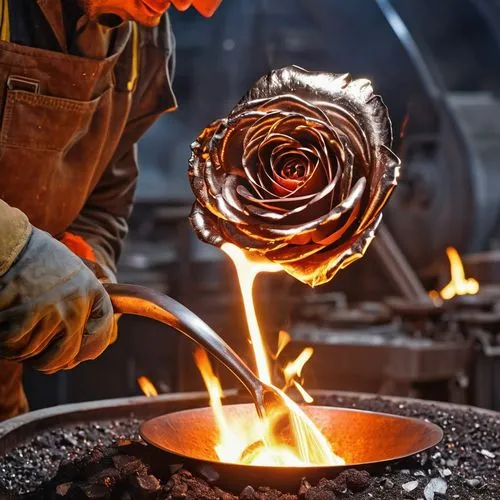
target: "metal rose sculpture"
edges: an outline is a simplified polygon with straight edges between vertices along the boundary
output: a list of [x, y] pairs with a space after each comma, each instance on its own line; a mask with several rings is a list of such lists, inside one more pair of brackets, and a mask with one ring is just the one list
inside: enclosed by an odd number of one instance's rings
[[291, 275], [312, 286], [327, 282], [340, 270], [361, 257], [367, 248], [381, 219], [381, 212], [397, 182], [400, 160], [391, 150], [392, 132], [387, 109], [380, 96], [374, 95], [371, 83], [365, 79], [353, 80], [350, 75], [310, 72], [295, 66], [274, 70], [259, 80], [226, 118], [215, 121], [204, 130], [193, 145], [189, 168], [190, 181], [196, 198], [191, 216], [191, 222], [201, 240], [217, 246], [229, 242], [279, 264]]

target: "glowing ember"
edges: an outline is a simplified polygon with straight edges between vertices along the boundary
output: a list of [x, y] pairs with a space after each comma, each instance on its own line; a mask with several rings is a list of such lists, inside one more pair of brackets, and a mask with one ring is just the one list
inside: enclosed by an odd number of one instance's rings
[[[233, 425], [224, 412], [221, 401], [222, 391], [219, 380], [214, 374], [206, 354], [198, 351], [195, 358], [210, 395], [210, 401], [219, 431], [219, 442], [215, 449], [220, 461], [253, 465], [283, 466], [324, 465], [342, 465], [346, 462], [333, 452], [327, 439], [296, 403], [276, 387], [283, 400], [283, 404], [277, 406], [262, 419], [255, 418], [243, 428]], [[255, 277], [262, 272], [281, 272], [281, 266], [265, 261], [257, 261], [247, 257], [243, 250], [231, 244], [225, 244], [221, 247], [233, 260], [238, 276], [259, 377], [264, 382], [271, 385], [271, 374], [264, 344], [256, 316], [252, 293]], [[312, 355], [312, 349], [306, 348], [297, 359], [285, 367], [284, 373], [287, 386], [294, 385], [307, 402], [313, 400], [294, 377], [300, 377], [304, 365]], [[293, 435], [293, 445], [283, 442], [277, 432], [284, 417], [290, 419], [290, 429]], [[290, 340], [283, 332], [277, 351], [282, 350]]]
[[432, 290], [428, 292], [429, 299], [430, 298], [431, 299], [434, 304], [434, 305], [438, 306], [442, 304], [443, 301], [442, 300], [440, 293], [436, 290]]
[[447, 250], [447, 255], [450, 262], [450, 268], [451, 280], [439, 293], [440, 297], [445, 300], [448, 300], [457, 295], [474, 295], [478, 293], [479, 289], [479, 283], [473, 278], [466, 278], [463, 266], [462, 261], [456, 249], [450, 246]]
[[153, 397], [158, 396], [158, 392], [153, 383], [145, 376], [142, 376], [137, 379], [138, 384], [145, 396], [149, 397]]

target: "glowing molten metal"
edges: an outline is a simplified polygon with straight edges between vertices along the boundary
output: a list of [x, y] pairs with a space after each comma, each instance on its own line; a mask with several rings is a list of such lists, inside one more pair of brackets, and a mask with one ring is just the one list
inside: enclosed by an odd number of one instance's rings
[[[209, 392], [210, 402], [219, 431], [219, 438], [215, 450], [220, 461], [250, 465], [285, 466], [324, 465], [343, 465], [345, 461], [334, 453], [328, 440], [296, 403], [278, 389], [283, 399], [283, 406], [277, 406], [261, 420], [257, 416], [244, 427], [234, 425], [225, 413], [221, 401], [223, 393], [218, 377], [214, 373], [205, 351], [199, 350], [195, 354], [195, 360]], [[255, 277], [262, 272], [277, 272], [282, 270], [280, 266], [267, 261], [252, 260], [239, 248], [230, 244], [223, 244], [222, 249], [233, 261], [238, 275], [248, 326], [259, 378], [271, 386], [271, 373], [268, 359], [256, 315], [252, 293]], [[313, 349], [307, 347], [295, 361], [288, 363], [284, 370], [285, 386], [282, 390], [295, 386], [306, 402], [312, 402], [311, 398], [296, 379], [301, 377], [302, 369], [313, 353]], [[293, 437], [293, 443], [284, 442], [278, 433], [284, 417], [289, 417], [289, 423]], [[278, 347], [278, 356], [290, 340], [289, 335], [281, 331]]]

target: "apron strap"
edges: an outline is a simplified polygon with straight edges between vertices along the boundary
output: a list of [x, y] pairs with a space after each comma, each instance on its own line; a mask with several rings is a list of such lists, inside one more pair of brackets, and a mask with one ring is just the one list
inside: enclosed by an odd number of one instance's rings
[[132, 55], [131, 68], [129, 80], [127, 84], [127, 90], [130, 92], [134, 92], [136, 88], [139, 75], [139, 68], [140, 60], [139, 62], [140, 52], [140, 38], [139, 29], [136, 22], [132, 22]]
[[0, 0], [0, 41], [10, 42], [11, 37], [10, 30], [10, 21], [9, 4], [9, 0]]

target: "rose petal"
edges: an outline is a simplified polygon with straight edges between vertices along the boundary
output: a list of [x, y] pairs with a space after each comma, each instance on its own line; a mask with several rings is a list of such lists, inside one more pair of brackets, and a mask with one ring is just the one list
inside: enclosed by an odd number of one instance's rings
[[205, 166], [203, 172], [203, 177], [207, 188], [210, 195], [214, 197], [221, 193], [223, 183], [224, 183], [226, 176], [225, 172], [220, 167], [216, 167], [208, 158], [205, 162]]
[[289, 211], [291, 205], [295, 206], [299, 203], [305, 203], [316, 195], [309, 195], [301, 197], [296, 197], [291, 200], [287, 198], [279, 198], [265, 199], [257, 198], [250, 193], [245, 187], [240, 185], [237, 189], [237, 193], [248, 201], [248, 202], [256, 204], [257, 206], [248, 205], [246, 209], [251, 210], [261, 207], [265, 207], [273, 211], [285, 213]]
[[[370, 163], [371, 154], [369, 144], [369, 140], [364, 130], [360, 125], [353, 114], [349, 113], [349, 111], [333, 103], [325, 103], [324, 107], [325, 111], [329, 118], [331, 123], [335, 123], [335, 127], [339, 134], [341, 133], [346, 136], [351, 148], [355, 153], [361, 164], [366, 165]], [[368, 177], [369, 173], [367, 169], [363, 174]]]
[[[363, 256], [374, 237], [376, 229], [381, 220], [381, 214], [370, 227], [368, 227], [361, 235], [357, 235], [338, 247], [334, 246], [332, 249], [326, 248], [323, 252], [318, 252], [301, 260], [289, 263], [281, 263], [284, 270], [289, 274], [303, 282], [313, 287], [323, 284], [331, 280], [338, 271], [346, 267]], [[269, 252], [264, 255], [269, 258]]]
[[335, 103], [353, 113], [361, 123], [362, 128], [366, 130], [370, 138], [368, 143], [375, 147], [384, 144], [390, 148], [392, 140], [391, 126], [387, 110], [381, 98], [373, 94], [373, 89], [369, 80], [363, 79], [352, 80], [350, 74], [328, 74], [320, 72], [311, 72], [297, 66], [290, 66], [275, 70], [258, 80], [252, 88], [243, 98], [235, 109], [236, 113], [256, 106], [253, 101], [265, 100], [270, 102], [273, 98], [281, 97], [291, 94], [298, 98], [324, 109], [330, 103]]
[[351, 80], [350, 75], [346, 74], [341, 75], [311, 72], [305, 70], [297, 66], [290, 66], [283, 68], [274, 70], [269, 74], [259, 79], [242, 99], [235, 109], [236, 113], [247, 107], [252, 105], [253, 101], [258, 101], [263, 99], [268, 100], [285, 96], [292, 95], [307, 102], [319, 98], [324, 99], [328, 101], [333, 100], [347, 87]]
[[340, 183], [340, 199], [344, 199], [349, 193], [351, 189], [353, 178], [354, 162], [354, 158], [353, 154], [350, 149], [346, 146], [344, 150], [345, 151], [346, 159], [344, 163]]
[[[277, 194], [289, 196], [308, 179], [317, 166], [319, 161], [317, 157], [314, 165], [311, 165], [312, 158], [310, 159], [305, 152], [299, 149], [291, 150], [286, 146], [275, 148], [270, 159], [270, 164], [271, 172], [268, 173], [281, 189]], [[295, 171], [295, 178], [293, 173]]]
[[360, 224], [361, 229], [371, 224], [371, 221], [376, 218], [378, 213], [386, 203], [389, 197], [396, 186], [400, 173], [400, 167], [401, 163], [399, 159], [391, 150], [384, 146], [381, 146], [376, 155], [377, 161], [376, 171], [378, 176], [375, 184], [371, 186], [370, 198], [368, 207], [362, 217]]
[[279, 225], [275, 224], [261, 224], [257, 226], [252, 224], [245, 226], [241, 226], [239, 229], [246, 234], [251, 235], [257, 235], [261, 238], [266, 238], [270, 240], [282, 237], [292, 237], [300, 233], [312, 232], [316, 230], [319, 226], [338, 219], [344, 214], [352, 210], [363, 195], [367, 181], [363, 178], [357, 182], [349, 196], [340, 204], [332, 209], [329, 213], [302, 224], [294, 225], [290, 225], [282, 224], [283, 220]]
[[230, 116], [234, 117], [257, 110], [264, 113], [272, 113], [277, 111], [281, 113], [286, 113], [299, 115], [307, 118], [325, 122], [329, 121], [325, 113], [311, 101], [307, 101], [289, 93], [267, 99], [262, 99], [249, 102], [244, 106], [235, 108]]
[[254, 123], [248, 128], [243, 145], [245, 152], [251, 151], [253, 147], [257, 147], [260, 143], [268, 134], [272, 128], [278, 121], [284, 117], [282, 113], [278, 111], [266, 114], [265, 114], [254, 121]]
[[361, 204], [361, 199], [353, 208], [351, 213], [346, 214], [343, 218], [345, 220], [334, 221], [321, 227], [311, 235], [312, 241], [323, 246], [329, 246], [342, 239], [348, 231], [355, 232], [353, 227], [354, 223], [360, 212]]
[[[274, 221], [280, 220], [282, 224], [291, 224], [303, 221], [297, 216], [302, 213], [306, 221], [311, 218], [307, 216], [310, 212], [319, 213], [332, 213], [332, 205], [331, 198], [335, 192], [340, 171], [338, 171], [335, 180], [318, 193], [313, 195], [299, 196], [292, 198], [262, 199], [257, 199], [250, 194], [244, 187], [240, 186], [237, 189], [238, 194], [250, 201], [268, 209], [278, 211], [279, 207], [286, 207], [288, 210], [272, 216], [271, 219]], [[361, 196], [365, 185], [365, 179], [360, 180], [363, 185], [357, 185], [358, 192], [353, 190], [351, 196]], [[247, 206], [247, 210], [252, 213], [259, 215], [263, 218], [267, 218], [267, 211], [256, 211], [251, 206]], [[302, 226], [294, 225], [297, 229]], [[349, 203], [349, 200], [342, 200], [345, 202]]]
[[263, 117], [263, 113], [246, 113], [237, 120], [227, 120], [223, 129], [219, 130], [212, 140], [210, 146], [210, 154], [211, 158], [216, 165], [224, 168], [228, 173], [245, 176], [242, 165], [242, 159], [244, 152], [244, 141], [249, 129], [259, 119]]
[[241, 202], [239, 197], [237, 193], [238, 186], [241, 186], [242, 179], [237, 176], [228, 175], [226, 178], [222, 187], [222, 197], [236, 212], [241, 214], [248, 215], [248, 213], [244, 206]]
[[204, 242], [216, 246], [220, 246], [225, 242], [219, 231], [217, 218], [205, 210], [197, 201], [194, 205], [189, 218], [192, 225], [200, 239]]
[[289, 238], [278, 238], [271, 240], [265, 238], [261, 238], [259, 234], [248, 234], [241, 231], [242, 226], [238, 226], [221, 219], [218, 223], [220, 233], [225, 240], [247, 250], [264, 252], [271, 249], [276, 250], [287, 245]]
[[[290, 264], [298, 261], [302, 261], [321, 251], [325, 248], [324, 246], [316, 243], [311, 243], [307, 244], [287, 244], [281, 248], [270, 250], [265, 254], [268, 259], [280, 264], [284, 264], [286, 263]], [[305, 235], [300, 235], [301, 238], [311, 235], [307, 234]], [[295, 239], [290, 240], [295, 243]]]

